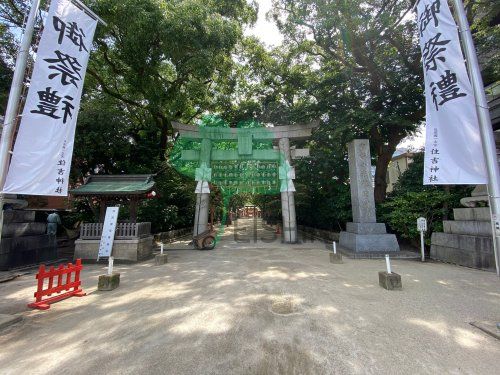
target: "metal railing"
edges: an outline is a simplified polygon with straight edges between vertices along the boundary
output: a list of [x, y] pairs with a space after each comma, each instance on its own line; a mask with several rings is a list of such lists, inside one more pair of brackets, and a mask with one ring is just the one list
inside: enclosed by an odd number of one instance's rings
[[[115, 239], [127, 239], [147, 237], [147, 236], [151, 235], [151, 222], [142, 222], [140, 223], [117, 223], [115, 234]], [[82, 223], [80, 230], [80, 239], [100, 239], [102, 232], [103, 227], [103, 223]]]

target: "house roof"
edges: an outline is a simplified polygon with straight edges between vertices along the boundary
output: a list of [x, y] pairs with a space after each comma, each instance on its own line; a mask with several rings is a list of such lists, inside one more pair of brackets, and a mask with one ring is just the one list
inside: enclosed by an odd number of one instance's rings
[[155, 184], [153, 179], [153, 175], [93, 175], [88, 177], [83, 185], [77, 188], [70, 190], [70, 193], [75, 196], [94, 196], [103, 195], [112, 196], [135, 195], [141, 195], [147, 193], [152, 190]]

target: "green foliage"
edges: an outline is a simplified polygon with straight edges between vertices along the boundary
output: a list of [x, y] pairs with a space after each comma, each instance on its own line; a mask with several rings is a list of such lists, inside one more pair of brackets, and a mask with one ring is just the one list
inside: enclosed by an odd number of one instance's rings
[[466, 2], [466, 8], [477, 51], [481, 62], [483, 79], [485, 85], [496, 82], [500, 80], [500, 21], [500, 2], [496, 0], [470, 0]]
[[279, 28], [285, 35], [288, 65], [282, 66], [282, 71], [286, 71], [284, 97], [298, 106], [305, 106], [317, 118], [321, 118], [341, 142], [363, 137], [370, 138], [372, 153], [376, 158], [375, 198], [378, 203], [385, 199], [387, 166], [399, 142], [408, 135], [413, 133], [423, 118], [423, 82], [419, 48], [416, 39], [416, 23], [410, 19], [399, 22], [415, 2], [408, 0], [395, 2], [358, 0], [344, 1], [274, 0], [272, 15]]
[[392, 231], [398, 234], [399, 237], [409, 240], [415, 244], [418, 244], [419, 233], [416, 226], [417, 218], [422, 217], [426, 217], [428, 224], [428, 230], [425, 235], [428, 241], [433, 231], [442, 231], [442, 220], [450, 215], [451, 209], [461, 197], [446, 192], [442, 190], [425, 190], [418, 192], [407, 192], [396, 195], [379, 206], [378, 215], [380, 221], [386, 222]]
[[180, 228], [191, 227], [194, 214], [194, 202], [195, 196], [193, 193], [196, 185], [190, 180], [180, 175], [173, 168], [168, 168], [155, 178], [156, 184], [155, 190], [159, 194], [155, 197], [144, 201], [139, 205], [138, 212], [138, 221], [150, 221], [152, 224], [152, 232], [155, 233]]
[[9, 93], [10, 88], [10, 84], [12, 80], [13, 73], [11, 69], [7, 66], [3, 60], [0, 60], [0, 114], [4, 114], [6, 109]]
[[[243, 38], [243, 28], [256, 21], [256, 5], [244, 0], [90, 0], [85, 3], [108, 22], [108, 27], [98, 26], [87, 75], [75, 141], [75, 150], [72, 168], [72, 184], [91, 173], [161, 173], [156, 177], [158, 198], [146, 201], [139, 209], [139, 219], [155, 222], [155, 230], [164, 230], [192, 224], [194, 182], [174, 172], [165, 161], [168, 154], [173, 166], [178, 155], [174, 149], [172, 121], [195, 123], [203, 113], [217, 113], [221, 116], [203, 119], [206, 126], [227, 127], [229, 123], [251, 129], [267, 123], [279, 124], [300, 123], [320, 118], [322, 122], [309, 144], [312, 157], [297, 161], [296, 200], [299, 223], [329, 229], [340, 229], [351, 216], [346, 151], [346, 145], [352, 138], [369, 137], [377, 169], [376, 184], [377, 201], [384, 199], [386, 168], [399, 140], [414, 131], [423, 118], [422, 71], [414, 19], [396, 23], [415, 1], [405, 0], [397, 2], [356, 0], [349, 1], [273, 0], [274, 7], [270, 14], [286, 37], [284, 46], [268, 50], [254, 38]], [[451, 188], [449, 194], [455, 198], [445, 198], [441, 188], [421, 186], [420, 161], [416, 160], [413, 166], [402, 176], [383, 213], [394, 230], [411, 238], [410, 224], [391, 212], [400, 207], [427, 200], [436, 203], [430, 215], [435, 218], [449, 215], [449, 208], [439, 213], [439, 201], [449, 207], [459, 197], [466, 195], [464, 188]], [[498, 2], [493, 0], [465, 2], [472, 16], [474, 36], [486, 67], [487, 81], [498, 80]], [[27, 2], [22, 0], [0, 1], [0, 112], [4, 109], [16, 50], [10, 25], [20, 27]], [[239, 207], [250, 200], [262, 207], [267, 214], [279, 217], [280, 207], [279, 194], [264, 196], [249, 196], [233, 195], [230, 207]], [[236, 142], [215, 142], [218, 149], [236, 149]], [[184, 148], [199, 149], [200, 143], [179, 139]], [[80, 202], [78, 208], [86, 216], [92, 212], [89, 203]], [[213, 188], [213, 201], [222, 206], [222, 194]], [[269, 143], [253, 144], [256, 149], [269, 149]], [[194, 172], [195, 164], [186, 167]]]
[[232, 66], [231, 53], [242, 36], [243, 25], [256, 21], [255, 9], [243, 0], [229, 1], [186, 0], [172, 1], [142, 0], [94, 0], [89, 4], [108, 23], [108, 27], [98, 27], [95, 39], [96, 49], [90, 60], [88, 70], [89, 83], [105, 93], [118, 99], [128, 107], [131, 112], [148, 113], [151, 136], [157, 141], [154, 151], [163, 157], [168, 145], [168, 136], [173, 134], [171, 123], [174, 119], [189, 122], [211, 107], [217, 90], [217, 85], [228, 73]]
[[408, 169], [402, 173], [398, 180], [394, 186], [391, 196], [402, 194], [409, 192], [418, 192], [426, 190], [431, 190], [436, 188], [432, 185], [423, 185], [424, 157], [424, 152], [422, 151], [414, 154], [412, 161]]
[[72, 168], [73, 180], [80, 180], [86, 175], [95, 173], [100, 174], [145, 173], [151, 171], [150, 156], [150, 152], [147, 148], [147, 137], [141, 136], [141, 132], [126, 113], [122, 104], [117, 100], [102, 94], [97, 94], [93, 97], [86, 97], [80, 110], [76, 134]]
[[467, 186], [445, 186], [423, 185], [424, 159], [424, 153], [416, 153], [408, 169], [402, 174], [395, 186], [393, 191], [385, 202], [377, 206], [378, 217], [382, 222], [386, 222], [391, 230], [401, 238], [408, 240], [418, 246], [419, 236], [416, 226], [417, 217], [426, 217], [428, 224], [428, 230], [426, 234], [426, 241], [429, 245], [432, 232], [443, 230], [442, 221], [452, 218], [453, 208], [460, 207], [460, 199], [470, 194], [472, 188]]
[[313, 157], [300, 160], [296, 163], [297, 182], [295, 183], [297, 192], [295, 196], [297, 217], [298, 223], [304, 225], [322, 229], [340, 231], [345, 228], [345, 223], [352, 220], [352, 216], [350, 194], [350, 188], [346, 178], [340, 173], [336, 173], [328, 169], [330, 163], [322, 158], [330, 155], [334, 155], [334, 152], [330, 152], [323, 156], [316, 155], [317, 150], [311, 149]]

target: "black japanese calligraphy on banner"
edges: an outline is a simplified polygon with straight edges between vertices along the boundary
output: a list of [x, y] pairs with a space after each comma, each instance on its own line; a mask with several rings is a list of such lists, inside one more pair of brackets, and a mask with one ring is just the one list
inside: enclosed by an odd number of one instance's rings
[[461, 49], [457, 27], [453, 18], [446, 0], [420, 0], [417, 6], [417, 20], [425, 82], [426, 104], [426, 137], [424, 175], [424, 184], [487, 184], [487, 175], [483, 155], [473, 92], [467, 73]]
[[75, 6], [68, 0], [52, 0], [38, 49], [35, 64], [9, 171], [4, 188], [5, 193], [58, 196], [66, 196], [73, 149], [75, 130], [85, 74], [97, 21]]

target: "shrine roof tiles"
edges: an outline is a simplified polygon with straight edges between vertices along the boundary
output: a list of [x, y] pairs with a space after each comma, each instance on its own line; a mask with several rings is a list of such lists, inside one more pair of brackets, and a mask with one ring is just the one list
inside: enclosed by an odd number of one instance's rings
[[150, 192], [153, 188], [155, 184], [153, 179], [153, 175], [93, 175], [88, 177], [83, 185], [70, 191], [71, 194], [75, 196], [96, 196], [104, 195], [108, 196], [119, 195], [141, 195]]

